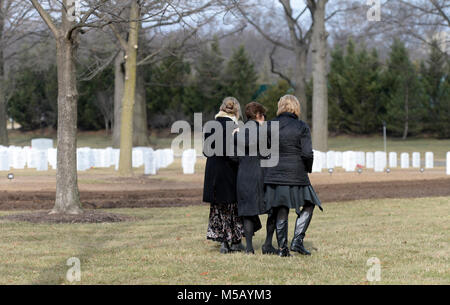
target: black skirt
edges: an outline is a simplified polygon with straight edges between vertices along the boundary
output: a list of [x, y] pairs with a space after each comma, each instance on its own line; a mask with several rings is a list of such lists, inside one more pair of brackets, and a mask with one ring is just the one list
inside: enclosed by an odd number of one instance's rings
[[308, 203], [316, 205], [322, 210], [321, 203], [316, 193], [311, 185], [303, 186], [275, 185], [267, 184], [265, 192], [265, 199], [266, 209], [269, 210], [275, 207], [284, 206], [296, 210], [297, 214], [299, 214], [303, 206]]

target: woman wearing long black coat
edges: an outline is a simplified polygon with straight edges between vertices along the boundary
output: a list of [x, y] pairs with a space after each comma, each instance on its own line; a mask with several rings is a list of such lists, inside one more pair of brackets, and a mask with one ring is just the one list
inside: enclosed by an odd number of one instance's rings
[[[227, 155], [227, 148], [233, 139], [232, 132], [227, 133], [227, 123], [233, 125], [231, 131], [237, 127], [240, 109], [238, 101], [235, 98], [229, 97], [224, 99], [219, 112], [214, 119], [222, 126], [222, 134], [218, 137], [223, 140], [223, 149], [221, 153], [210, 155], [206, 154], [207, 158], [204, 180], [203, 202], [210, 203], [210, 209], [209, 222], [207, 232], [207, 239], [213, 240], [221, 243], [220, 253], [226, 253], [233, 251], [240, 251], [243, 247], [241, 243], [243, 232], [242, 218], [238, 216], [236, 190], [236, 183], [238, 167], [237, 163], [232, 159], [235, 154]], [[208, 138], [216, 135], [217, 130], [213, 130], [211, 133], [205, 134], [205, 143]]]
[[287, 244], [288, 232], [288, 217], [289, 209], [295, 209], [298, 216], [296, 222], [294, 236], [291, 245], [291, 250], [304, 255], [310, 255], [309, 251], [304, 248], [303, 241], [304, 237], [312, 218], [314, 208], [316, 204], [322, 211], [321, 203], [310, 182], [308, 175], [312, 171], [313, 157], [310, 129], [306, 123], [298, 119], [300, 114], [300, 104], [295, 96], [287, 95], [282, 97], [278, 103], [277, 117], [274, 121], [279, 121], [279, 159], [278, 166], [267, 168], [264, 180], [266, 189], [265, 198], [267, 209], [271, 209], [276, 216], [276, 233], [280, 256], [290, 256]]
[[[245, 113], [248, 120], [244, 129], [234, 134], [237, 152], [241, 152], [238, 157], [239, 166], [237, 180], [237, 191], [238, 215], [243, 217], [244, 233], [246, 240], [246, 252], [254, 255], [254, 250], [252, 241], [254, 233], [258, 231], [262, 226], [258, 215], [266, 213], [266, 206], [264, 202], [264, 169], [261, 165], [261, 160], [265, 157], [261, 155], [259, 148], [260, 140], [260, 134], [259, 130], [261, 125], [264, 124], [266, 110], [262, 105], [256, 102], [246, 104]], [[268, 252], [263, 247], [263, 253]], [[272, 252], [276, 252], [274, 248]]]

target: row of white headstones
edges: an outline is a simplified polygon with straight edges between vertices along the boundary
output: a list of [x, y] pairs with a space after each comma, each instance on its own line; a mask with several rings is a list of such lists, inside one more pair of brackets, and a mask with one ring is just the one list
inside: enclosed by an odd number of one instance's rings
[[[8, 171], [12, 168], [17, 169], [31, 168], [40, 171], [45, 171], [49, 170], [49, 166], [55, 170], [57, 167], [57, 151], [55, 148], [41, 149], [37, 149], [30, 147], [21, 147], [11, 146], [9, 147], [0, 147], [0, 171]], [[118, 171], [120, 150], [109, 147], [104, 149], [94, 149], [85, 147], [77, 149], [77, 171], [85, 171], [92, 168], [108, 168], [113, 166]], [[132, 166], [136, 168], [144, 165], [145, 174], [156, 174], [160, 168], [165, 168], [172, 164], [174, 160], [174, 155], [172, 149], [160, 149], [156, 150], [146, 147], [134, 147], [132, 153]]]
[[[343, 152], [335, 151], [324, 152], [314, 151], [313, 172], [320, 172], [324, 169], [333, 169], [341, 166], [345, 171], [352, 172], [361, 167], [372, 169], [376, 172], [381, 172], [388, 168], [398, 168], [398, 154], [394, 152], [387, 153], [379, 151], [375, 152], [347, 151]], [[7, 171], [11, 169], [35, 168], [40, 171], [47, 171], [50, 165], [55, 170], [57, 165], [57, 152], [53, 145], [53, 139], [33, 139], [30, 147], [22, 147], [12, 146], [6, 147], [0, 146], [0, 171]], [[83, 171], [93, 168], [108, 168], [112, 166], [117, 170], [119, 166], [120, 149], [115, 149], [111, 147], [100, 149], [86, 147], [77, 149], [77, 171]], [[139, 167], [144, 166], [144, 174], [153, 175], [161, 168], [166, 168], [174, 162], [174, 152], [170, 149], [162, 149], [154, 150], [149, 147], [135, 147], [132, 151], [132, 167]], [[188, 174], [194, 174], [197, 155], [194, 149], [184, 150], [181, 157], [183, 173]], [[410, 167], [410, 153], [400, 153], [400, 168], [406, 169]], [[429, 169], [434, 167], [434, 154], [426, 151], [425, 156], [424, 168]], [[421, 156], [420, 152], [413, 152], [412, 157], [412, 168], [421, 168]], [[450, 151], [446, 157], [446, 173], [450, 176]]]
[[[434, 156], [433, 152], [425, 152], [424, 166], [422, 166], [421, 159], [421, 153], [417, 152], [412, 152], [412, 162], [410, 162], [410, 154], [405, 152], [400, 154], [400, 165], [398, 162], [398, 154], [395, 152], [386, 153], [381, 151], [373, 152], [349, 151], [342, 152], [336, 151], [330, 151], [326, 152], [314, 151], [314, 155], [313, 172], [320, 172], [324, 169], [333, 169], [337, 167], [342, 167], [345, 171], [350, 172], [356, 171], [358, 167], [363, 167], [368, 169], [372, 169], [376, 172], [382, 172], [389, 168], [398, 168], [407, 169], [411, 166], [414, 168], [419, 168], [430, 169], [434, 167]], [[446, 173], [450, 176], [450, 152], [447, 152], [446, 161]]]

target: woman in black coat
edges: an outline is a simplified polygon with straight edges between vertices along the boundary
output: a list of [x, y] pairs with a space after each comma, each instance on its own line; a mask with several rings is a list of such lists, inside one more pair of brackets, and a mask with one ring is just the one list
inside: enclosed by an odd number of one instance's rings
[[[205, 147], [209, 137], [218, 138], [222, 140], [222, 151], [208, 154], [208, 149], [204, 147], [204, 153], [207, 158], [204, 180], [203, 201], [210, 203], [210, 209], [209, 222], [207, 232], [207, 238], [214, 241], [221, 242], [220, 253], [226, 253], [233, 251], [241, 251], [243, 248], [241, 241], [243, 234], [243, 228], [242, 219], [238, 216], [236, 192], [236, 184], [238, 165], [233, 159], [234, 151], [231, 156], [227, 154], [228, 147], [233, 138], [232, 131], [237, 128], [240, 109], [239, 103], [235, 98], [227, 97], [223, 102], [218, 113], [215, 118], [222, 128], [219, 130], [214, 129], [209, 133], [205, 134]], [[211, 145], [214, 150], [217, 146], [217, 144], [213, 140]], [[227, 133], [227, 124], [231, 125], [231, 131]], [[216, 132], [222, 132], [218, 136]]]
[[311, 185], [308, 175], [312, 171], [313, 157], [310, 129], [306, 123], [298, 119], [300, 112], [300, 104], [295, 96], [287, 95], [281, 98], [278, 104], [277, 118], [273, 120], [279, 122], [279, 161], [276, 167], [267, 168], [264, 180], [266, 190], [265, 194], [266, 208], [271, 209], [276, 218], [276, 232], [280, 256], [290, 256], [287, 245], [288, 225], [288, 214], [290, 208], [295, 209], [298, 216], [296, 222], [294, 237], [291, 244], [291, 250], [304, 255], [310, 255], [310, 252], [305, 249], [303, 243], [304, 236], [311, 221], [314, 208], [316, 205], [322, 210], [321, 204], [319, 199]]
[[[238, 215], [243, 217], [244, 233], [246, 240], [246, 252], [254, 255], [254, 250], [252, 240], [255, 232], [262, 228], [262, 226], [258, 215], [266, 213], [266, 206], [264, 202], [264, 168], [261, 167], [261, 159], [263, 159], [259, 151], [260, 137], [259, 129], [260, 125], [264, 124], [266, 110], [260, 103], [253, 102], [246, 105], [245, 112], [248, 121], [243, 129], [234, 134], [237, 151], [239, 166], [237, 178], [237, 191]], [[263, 253], [268, 252], [263, 247]], [[276, 252], [274, 248], [272, 252]]]

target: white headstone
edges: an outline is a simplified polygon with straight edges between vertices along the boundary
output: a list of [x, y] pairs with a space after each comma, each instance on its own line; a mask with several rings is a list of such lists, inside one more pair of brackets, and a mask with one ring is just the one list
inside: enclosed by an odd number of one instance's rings
[[378, 151], [376, 152], [375, 153], [375, 158], [374, 171], [377, 172], [383, 172], [386, 166], [387, 162], [386, 157], [386, 153], [384, 152]]
[[333, 151], [328, 151], [326, 154], [326, 168], [330, 169], [330, 168], [334, 169], [335, 165], [335, 152]]
[[3, 148], [4, 149], [0, 149], [0, 171], [8, 171], [10, 170], [10, 166], [9, 159], [8, 150]]
[[401, 167], [402, 169], [406, 169], [409, 168], [409, 154], [407, 153], [402, 153], [401, 156]]
[[426, 152], [425, 155], [425, 168], [430, 169], [434, 167], [434, 156], [433, 152]]
[[88, 170], [91, 166], [90, 158], [91, 154], [91, 149], [88, 147], [84, 147], [82, 148], [78, 148], [77, 151], [77, 170], [80, 171], [84, 171]]
[[155, 155], [153, 149], [149, 148], [144, 148], [146, 149], [143, 149], [144, 170], [144, 174], [147, 175], [155, 175], [156, 173], [156, 162]]
[[374, 167], [374, 153], [372, 152], [367, 152], [366, 155], [366, 168], [371, 169], [375, 168]]
[[9, 154], [10, 162], [10, 166], [16, 169], [24, 169], [26, 164], [26, 154], [24, 150], [20, 147], [12, 147], [8, 150], [10, 150], [10, 156]]
[[120, 149], [115, 149], [113, 150], [114, 158], [114, 164], [115, 170], [118, 170], [119, 166], [120, 154]]
[[53, 148], [53, 140], [51, 139], [41, 138], [31, 139], [31, 147], [34, 149], [42, 150], [46, 150], [50, 148]]
[[36, 168], [39, 171], [47, 171], [48, 169], [48, 156], [47, 149], [43, 150], [37, 150], [36, 157], [37, 155]]
[[312, 169], [312, 172], [321, 172], [322, 170], [322, 153], [319, 151], [314, 151], [314, 157]]
[[171, 149], [165, 149], [166, 157], [166, 167], [170, 166], [174, 161], [174, 151]]
[[189, 149], [184, 151], [183, 152], [182, 157], [182, 161], [183, 173], [186, 174], [194, 174], [195, 170], [196, 157], [196, 153], [195, 149]]
[[112, 147], [107, 147], [105, 150], [105, 167], [110, 167], [112, 165], [114, 156], [113, 155], [113, 151]]
[[347, 151], [343, 153], [343, 168], [348, 172], [354, 172], [356, 168], [356, 156], [354, 151]]
[[356, 162], [357, 165], [364, 166], [366, 165], [365, 158], [365, 153], [360, 151], [356, 151], [358, 152], [355, 152], [355, 156]]
[[450, 175], [450, 152], [447, 152], [446, 157], [446, 174], [449, 175]]
[[48, 155], [48, 161], [51, 167], [55, 170], [57, 167], [57, 149], [53, 148], [49, 148], [47, 151]]
[[398, 164], [397, 157], [397, 153], [395, 152], [390, 152], [389, 155], [389, 168], [397, 168]]
[[140, 166], [144, 165], [143, 152], [143, 147], [137, 147], [132, 149], [132, 166], [136, 168], [140, 167]]
[[335, 166], [338, 167], [342, 167], [343, 159], [343, 153], [340, 151], [336, 151], [335, 154]]
[[413, 152], [412, 155], [412, 167], [415, 168], [420, 168], [421, 164], [421, 162], [420, 153], [418, 152]]
[[323, 168], [327, 168], [327, 156], [326, 152], [320, 152], [321, 156], [322, 154], [321, 159], [321, 163], [322, 161], [321, 167]]
[[37, 169], [39, 165], [40, 159], [38, 158], [40, 158], [39, 154], [40, 150], [32, 148], [27, 151], [27, 167], [29, 168], [33, 168]]

